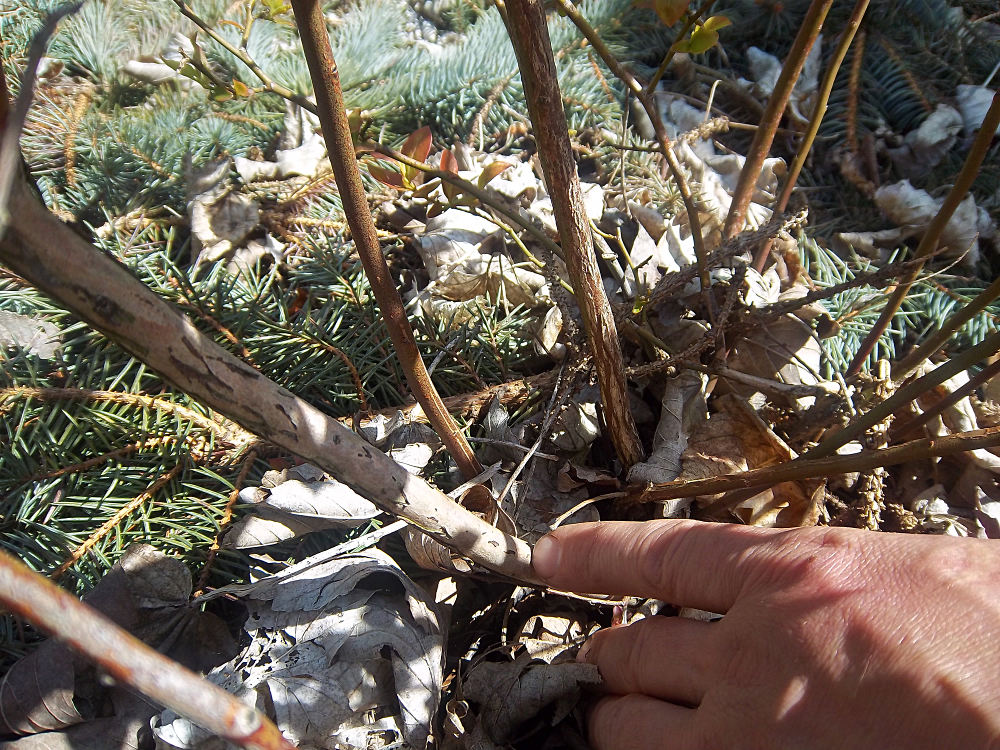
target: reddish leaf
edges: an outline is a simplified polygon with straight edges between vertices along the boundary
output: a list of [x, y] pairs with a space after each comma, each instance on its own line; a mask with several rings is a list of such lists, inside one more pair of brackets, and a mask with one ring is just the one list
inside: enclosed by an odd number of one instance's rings
[[[440, 165], [440, 170], [454, 174], [459, 173], [457, 161], [450, 149], [446, 149], [442, 153]], [[442, 188], [445, 196], [449, 203], [454, 202], [455, 198], [460, 194], [460, 190], [455, 186], [442, 179]]]
[[655, 8], [656, 12], [665, 25], [670, 26], [678, 22], [687, 10], [690, 0], [655, 0]]
[[403, 189], [404, 185], [403, 178], [401, 174], [389, 168], [388, 162], [378, 161], [368, 165], [369, 174], [375, 179], [384, 184], [394, 188]]
[[415, 160], [425, 162], [429, 154], [432, 143], [432, 135], [429, 127], [425, 126], [410, 134], [400, 149], [401, 153]]

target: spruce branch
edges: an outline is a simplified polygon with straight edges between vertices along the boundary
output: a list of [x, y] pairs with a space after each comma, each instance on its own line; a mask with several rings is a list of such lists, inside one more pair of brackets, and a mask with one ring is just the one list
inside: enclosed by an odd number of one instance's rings
[[134, 498], [113, 515], [72, 552], [69, 556], [50, 576], [53, 581], [57, 580], [108, 533], [143, 504], [151, 499], [162, 489], [176, 478], [183, 468], [183, 461], [175, 465], [171, 470], [157, 478], [146, 490]]
[[579, 178], [569, 138], [543, 4], [538, 0], [513, 0], [507, 9], [508, 28], [518, 61], [533, 129], [559, 233], [569, 275], [582, 315], [584, 327], [597, 372], [603, 405], [612, 442], [625, 469], [643, 460], [644, 455], [632, 415], [626, 386], [622, 354], [612, 313], [597, 264], [590, 225], [585, 213]]
[[[977, 175], [980, 167], [990, 148], [1000, 122], [1000, 90], [997, 90], [962, 168], [941, 207], [928, 227], [913, 257], [922, 261], [937, 248], [940, 237], [955, 211], [964, 199]], [[909, 272], [892, 293], [877, 321], [863, 341], [845, 376], [849, 377], [858, 373], [877, 342], [888, 327], [913, 284], [922, 267], [922, 263]]]
[[131, 687], [224, 739], [252, 750], [292, 750], [292, 746], [269, 719], [231, 694], [154, 650], [90, 607], [5, 552], [0, 551], [0, 604], [6, 610], [20, 616], [61, 641], [97, 665], [115, 680]]
[[405, 519], [432, 537], [490, 569], [517, 580], [536, 583], [530, 562], [530, 550], [523, 541], [502, 533], [416, 477], [336, 421], [277, 385], [206, 337], [192, 323], [111, 258], [97, 251], [51, 214], [20, 179], [16, 184], [10, 203], [11, 226], [0, 244], [0, 259], [16, 273], [105, 334], [176, 386], [255, 434], [324, 469], [386, 511]]
[[749, 208], [759, 176], [769, 152], [775, 135], [795, 85], [821, 29], [833, 0], [812, 0], [809, 8], [786, 59], [760, 122], [739, 177], [722, 235], [728, 239], [738, 234], [744, 227], [746, 214]]
[[333, 55], [325, 19], [318, 0], [293, 0], [292, 5], [317, 98], [318, 111], [330, 159], [353, 239], [411, 390], [464, 476], [468, 479], [481, 473], [483, 468], [461, 431], [446, 409], [426, 370], [399, 294], [383, 254], [362, 182], [342, 93], [337, 65]]

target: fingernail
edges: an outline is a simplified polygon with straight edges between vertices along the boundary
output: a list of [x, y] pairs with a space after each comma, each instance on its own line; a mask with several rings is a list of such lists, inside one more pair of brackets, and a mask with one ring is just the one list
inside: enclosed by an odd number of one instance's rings
[[543, 579], [548, 579], [552, 577], [558, 572], [561, 555], [561, 544], [554, 538], [550, 536], [544, 536], [534, 545], [532, 556], [532, 564], [536, 573]]
[[588, 639], [580, 649], [577, 655], [576, 660], [578, 662], [586, 663], [588, 660], [588, 655], [592, 649], [593, 641]]

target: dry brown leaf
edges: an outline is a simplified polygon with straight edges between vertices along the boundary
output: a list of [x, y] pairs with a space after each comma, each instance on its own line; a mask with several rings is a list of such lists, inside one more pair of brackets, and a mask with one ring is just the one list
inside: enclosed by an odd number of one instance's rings
[[[796, 458], [794, 453], [756, 414], [750, 406], [733, 393], [714, 400], [716, 412], [694, 432], [682, 457], [683, 466], [679, 479], [690, 480], [726, 475], [771, 466]], [[761, 492], [737, 505], [733, 512], [749, 525], [784, 527], [814, 525], [818, 520], [823, 496], [824, 480], [807, 480], [798, 482], [786, 482]], [[722, 494], [696, 497], [696, 502], [704, 505], [721, 498]]]
[[[580, 686], [584, 684], [597, 684], [601, 681], [596, 665], [575, 663], [553, 664], [533, 664], [529, 654], [524, 653], [514, 661], [502, 663], [482, 661], [473, 668], [463, 682], [463, 695], [468, 702], [478, 704], [478, 721], [467, 739], [467, 746], [474, 747], [477, 740], [501, 746], [509, 740], [520, 725], [534, 717], [545, 707], [562, 699], [570, 699], [570, 710], [578, 697]], [[463, 723], [467, 726], [471, 723], [467, 716]]]

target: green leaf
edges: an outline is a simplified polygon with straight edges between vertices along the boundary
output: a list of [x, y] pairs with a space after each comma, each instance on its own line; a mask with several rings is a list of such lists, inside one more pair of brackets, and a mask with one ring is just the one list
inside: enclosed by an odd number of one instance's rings
[[655, 0], [655, 11], [663, 23], [670, 26], [678, 22], [687, 10], [690, 0]]
[[214, 101], [221, 102], [227, 101], [232, 99], [233, 95], [231, 92], [224, 88], [216, 86], [212, 88], [210, 96]]
[[702, 25], [702, 27], [710, 31], [717, 31], [732, 24], [731, 20], [727, 17], [723, 15], [713, 16], [706, 20]]
[[705, 52], [716, 44], [719, 38], [718, 32], [708, 29], [703, 26], [698, 26], [692, 33], [688, 43], [688, 52], [692, 54], [699, 54]]
[[482, 189], [496, 177], [507, 169], [512, 167], [513, 165], [509, 163], [501, 161], [494, 161], [486, 166], [478, 179], [478, 186]]
[[233, 89], [236, 95], [243, 98], [250, 96], [250, 90], [245, 84], [238, 80], [234, 79], [232, 83]]

